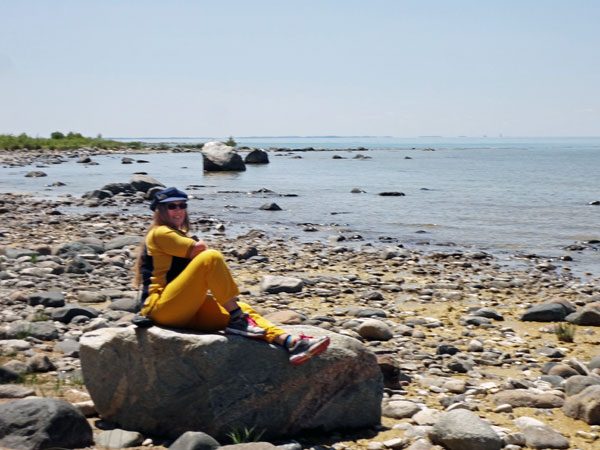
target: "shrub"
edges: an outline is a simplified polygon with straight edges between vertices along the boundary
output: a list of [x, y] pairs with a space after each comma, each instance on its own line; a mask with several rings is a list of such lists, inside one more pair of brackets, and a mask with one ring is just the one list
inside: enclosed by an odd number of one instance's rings
[[64, 134], [58, 131], [56, 131], [51, 133], [51, 139], [63, 139], [65, 137]]
[[569, 323], [560, 323], [555, 326], [555, 333], [559, 341], [564, 342], [574, 342], [574, 337], [576, 330], [576, 325]]
[[228, 146], [233, 147], [237, 146], [237, 144], [235, 140], [234, 140], [232, 136], [229, 137], [229, 138], [224, 144]]

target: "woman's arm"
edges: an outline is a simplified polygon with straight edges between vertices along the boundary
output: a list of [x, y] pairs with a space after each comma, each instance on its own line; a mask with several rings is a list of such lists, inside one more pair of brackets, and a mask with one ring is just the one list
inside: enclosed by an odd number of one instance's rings
[[208, 245], [201, 239], [200, 239], [191, 246], [188, 255], [188, 259], [192, 259], [199, 254], [204, 251], [208, 249]]

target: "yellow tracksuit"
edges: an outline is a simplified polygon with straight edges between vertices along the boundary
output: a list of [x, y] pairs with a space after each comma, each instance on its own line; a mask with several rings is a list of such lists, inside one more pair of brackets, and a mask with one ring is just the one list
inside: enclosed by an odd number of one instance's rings
[[[194, 329], [204, 331], [215, 331], [224, 329], [229, 322], [229, 313], [221, 306], [240, 294], [221, 253], [212, 249], [206, 250], [190, 260], [187, 256], [196, 241], [183, 232], [164, 225], [151, 229], [146, 238], [146, 245], [142, 263], [143, 294], [144, 304], [141, 313], [150, 317], [159, 324], [169, 326]], [[246, 303], [238, 302], [242, 310], [250, 315], [260, 327], [267, 331], [264, 340], [271, 343], [274, 338], [286, 332], [261, 316]]]

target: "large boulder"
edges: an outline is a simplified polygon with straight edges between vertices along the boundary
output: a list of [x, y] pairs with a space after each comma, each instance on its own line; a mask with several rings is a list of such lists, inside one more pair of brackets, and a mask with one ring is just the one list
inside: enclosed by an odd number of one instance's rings
[[563, 411], [566, 416], [576, 419], [584, 421], [590, 425], [600, 425], [600, 385], [592, 385], [577, 394], [567, 398], [563, 407]]
[[246, 164], [268, 164], [269, 160], [267, 152], [261, 149], [255, 149], [246, 155], [244, 160]]
[[52, 448], [83, 448], [93, 444], [93, 435], [91, 427], [84, 416], [72, 405], [62, 400], [45, 398], [32, 398], [13, 401], [0, 405], [0, 445], [6, 448], [25, 450], [32, 450]]
[[124, 328], [105, 328], [84, 334], [81, 338], [80, 356], [85, 383], [102, 418], [119, 424], [122, 428], [148, 434], [175, 438], [188, 431], [202, 431], [218, 439], [225, 439], [228, 433], [245, 427], [264, 432], [264, 438], [291, 437], [304, 430], [318, 429], [324, 431], [342, 428], [369, 427], [380, 423], [383, 380], [375, 355], [356, 339], [326, 331], [320, 328], [303, 326], [287, 326], [292, 334], [329, 335], [332, 342], [326, 352], [300, 366], [290, 366], [287, 350], [258, 340], [221, 334], [206, 334], [184, 330], [174, 330], [155, 326], [148, 329]]
[[245, 164], [241, 156], [231, 147], [219, 142], [209, 142], [204, 144], [202, 150], [204, 171], [245, 171], [246, 169]]
[[432, 442], [439, 444], [450, 450], [500, 450], [503, 446], [502, 440], [492, 428], [478, 416], [473, 412], [463, 409], [456, 409], [452, 411], [443, 413], [440, 418], [431, 429], [429, 436]]
[[146, 193], [153, 188], [159, 187], [158, 188], [164, 189], [167, 187], [155, 179], [147, 175], [139, 174], [135, 174], [129, 182], [132, 187], [136, 190]]

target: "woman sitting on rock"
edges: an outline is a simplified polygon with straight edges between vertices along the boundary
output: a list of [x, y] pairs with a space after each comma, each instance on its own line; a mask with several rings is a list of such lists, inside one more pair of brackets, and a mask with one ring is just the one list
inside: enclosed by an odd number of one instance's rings
[[238, 301], [239, 290], [221, 253], [208, 247], [205, 242], [189, 235], [190, 224], [187, 212], [187, 194], [173, 187], [155, 193], [150, 207], [154, 212], [153, 221], [147, 233], [138, 259], [134, 284], [142, 289], [142, 305], [141, 314], [162, 325], [210, 332], [219, 330], [252, 338], [257, 338], [283, 346], [289, 351], [291, 365], [298, 365], [323, 352], [329, 345], [329, 337], [315, 338], [302, 335], [293, 336], [264, 318], [248, 305]]

